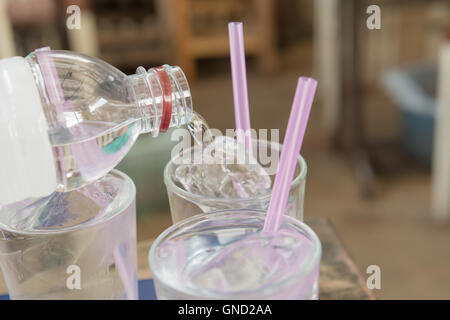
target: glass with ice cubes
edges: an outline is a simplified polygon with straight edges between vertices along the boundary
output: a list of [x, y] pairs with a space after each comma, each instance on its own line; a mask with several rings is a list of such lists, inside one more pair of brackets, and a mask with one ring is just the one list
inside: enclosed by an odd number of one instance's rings
[[[266, 210], [271, 196], [271, 190], [277, 169], [282, 146], [277, 142], [253, 139], [253, 147], [250, 153], [234, 139], [225, 136], [216, 137], [209, 145], [199, 145], [180, 151], [166, 166], [164, 172], [164, 179], [168, 195], [172, 219], [174, 223], [202, 212], [207, 213], [218, 210], [248, 208]], [[299, 220], [303, 221], [303, 209], [307, 167], [305, 160], [299, 155], [293, 182], [291, 186], [286, 214]]]
[[266, 211], [249, 209], [239, 209], [237, 210], [226, 210], [197, 215], [176, 223], [161, 234], [152, 245], [149, 256], [149, 262], [153, 275], [158, 299], [318, 299], [318, 290], [319, 268], [321, 256], [321, 244], [315, 232], [301, 221], [285, 215], [281, 228], [275, 233], [262, 233]]
[[135, 186], [131, 179], [117, 170], [113, 170], [102, 178], [79, 189], [63, 193], [55, 192], [48, 197], [29, 199], [0, 207], [0, 265], [11, 299], [126, 299], [137, 299], [137, 266], [136, 231]]

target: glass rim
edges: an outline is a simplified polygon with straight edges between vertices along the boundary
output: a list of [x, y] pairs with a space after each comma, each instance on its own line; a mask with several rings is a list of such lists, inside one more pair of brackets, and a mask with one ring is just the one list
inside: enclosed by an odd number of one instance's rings
[[[246, 198], [225, 198], [209, 197], [196, 194], [187, 191], [178, 186], [173, 180], [169, 171], [170, 168], [173, 164], [174, 159], [170, 159], [170, 161], [166, 165], [163, 172], [163, 176], [164, 182], [168, 191], [172, 191], [179, 196], [185, 199], [189, 200], [191, 199], [196, 200], [199, 202], [208, 202], [213, 201], [222, 204], [227, 204], [232, 203], [238, 201], [241, 203], [253, 202], [258, 201], [269, 201], [272, 193]], [[300, 153], [298, 157], [297, 163], [300, 167], [299, 173], [295, 176], [290, 187], [290, 189], [299, 185], [301, 181], [306, 179], [307, 170], [307, 166], [306, 162]], [[256, 139], [252, 139], [252, 141], [262, 142], [271, 145], [277, 145], [281, 152], [282, 144], [280, 143], [274, 142], [266, 140]], [[184, 152], [188, 152], [197, 146], [193, 146], [183, 151]]]
[[[153, 242], [148, 255], [148, 261], [152, 274], [154, 280], [158, 280], [166, 287], [172, 291], [184, 296], [199, 298], [206, 297], [216, 299], [222, 299], [229, 298], [233, 299], [251, 296], [261, 288], [219, 294], [213, 291], [207, 291], [207, 297], [202, 290], [190, 290], [184, 287], [184, 289], [176, 288], [162, 279], [158, 273], [157, 268], [154, 268], [156, 252], [157, 247], [166, 240], [171, 238], [167, 237], [180, 228], [193, 225], [197, 223], [211, 219], [211, 217], [235, 213], [235, 214], [248, 213], [249, 215], [257, 215], [264, 218], [267, 211], [258, 209], [227, 209], [214, 211], [207, 214], [197, 214], [174, 224], [162, 232]], [[301, 229], [311, 241], [313, 245], [312, 253], [308, 255], [309, 260], [304, 264], [302, 264], [300, 269], [289, 276], [277, 281], [268, 291], [264, 290], [262, 297], [269, 296], [280, 288], [287, 286], [298, 279], [310, 273], [318, 264], [320, 267], [320, 260], [322, 256], [322, 246], [320, 240], [315, 232], [305, 223], [290, 216], [284, 215], [284, 221], [288, 220], [288, 224]]]
[[[97, 225], [100, 223], [103, 224], [109, 221], [114, 218], [119, 214], [125, 211], [131, 204], [135, 200], [136, 196], [136, 189], [135, 185], [133, 181], [129, 176], [122, 172], [116, 169], [113, 169], [104, 176], [101, 179], [109, 175], [116, 175], [129, 186], [127, 186], [129, 192], [131, 196], [127, 198], [127, 200], [120, 204], [120, 206], [115, 209], [113, 213], [109, 215], [105, 218], [97, 221], [93, 218], [86, 222], [82, 229], [87, 229]], [[1, 223], [0, 224], [0, 231], [12, 232], [16, 234], [19, 234], [27, 236], [40, 236], [52, 234], [62, 234], [80, 230], [79, 225], [69, 226], [64, 228], [58, 229], [32, 230], [34, 231], [22, 231], [10, 228]], [[76, 191], [77, 189], [73, 190]]]

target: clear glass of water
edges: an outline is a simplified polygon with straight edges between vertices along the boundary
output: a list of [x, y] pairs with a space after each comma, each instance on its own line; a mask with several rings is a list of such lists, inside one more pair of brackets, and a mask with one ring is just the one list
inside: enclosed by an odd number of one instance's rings
[[[190, 217], [201, 212], [206, 213], [219, 210], [247, 208], [267, 210], [271, 195], [270, 189], [264, 194], [260, 194], [246, 198], [240, 197], [230, 198], [205, 196], [190, 192], [183, 188], [174, 176], [176, 170], [180, 162], [178, 156], [171, 159], [164, 169], [164, 180], [168, 195], [172, 220], [175, 223], [179, 221]], [[288, 200], [287, 215], [294, 217], [303, 222], [303, 212], [307, 167], [305, 160], [299, 155]], [[270, 178], [272, 185], [274, 180], [281, 151], [282, 145], [276, 142], [253, 139], [253, 155], [260, 166], [266, 171]], [[202, 146], [195, 146], [182, 151], [182, 155], [191, 154], [191, 159], [194, 159], [194, 153]]]
[[316, 234], [306, 224], [286, 215], [279, 232], [272, 234], [261, 233], [264, 223], [265, 211], [248, 209], [218, 211], [208, 214], [200, 214], [179, 222], [164, 231], [155, 241], [150, 249], [149, 262], [153, 275], [158, 299], [318, 299], [318, 290], [319, 268], [321, 256], [321, 244]]
[[11, 299], [137, 299], [137, 262], [136, 239], [135, 188], [130, 178], [116, 169], [102, 178], [79, 189], [65, 193], [56, 192], [45, 198], [29, 199], [0, 208], [0, 265]]

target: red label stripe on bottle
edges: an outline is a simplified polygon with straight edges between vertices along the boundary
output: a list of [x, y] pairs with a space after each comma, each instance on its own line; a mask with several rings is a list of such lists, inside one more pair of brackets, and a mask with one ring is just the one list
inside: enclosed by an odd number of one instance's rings
[[160, 66], [153, 69], [157, 72], [162, 87], [163, 99], [163, 108], [161, 116], [161, 121], [159, 131], [162, 132], [166, 132], [170, 125], [172, 113], [172, 91], [170, 79], [164, 67]]

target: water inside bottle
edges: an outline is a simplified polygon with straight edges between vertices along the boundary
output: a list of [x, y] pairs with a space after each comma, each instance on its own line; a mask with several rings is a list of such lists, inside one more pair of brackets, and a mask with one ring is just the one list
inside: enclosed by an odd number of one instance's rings
[[[139, 121], [132, 120], [121, 124], [99, 121], [85, 120], [70, 127], [57, 127], [51, 129], [50, 135], [57, 171], [60, 176], [58, 180], [63, 183], [57, 187], [60, 192], [77, 188], [102, 177], [112, 168], [116, 166], [124, 157], [141, 132], [141, 126]], [[194, 143], [198, 145], [206, 145], [212, 141], [212, 135], [205, 119], [195, 112], [187, 128], [194, 140]]]
[[136, 140], [141, 131], [140, 125], [140, 121], [130, 121], [120, 124], [97, 121], [84, 121], [76, 126], [69, 128], [63, 127], [53, 129], [50, 135], [57, 171], [60, 176], [59, 181], [63, 182], [58, 187], [58, 191], [64, 191], [74, 189], [96, 180], [102, 177], [120, 162], [129, 150], [131, 146]]

